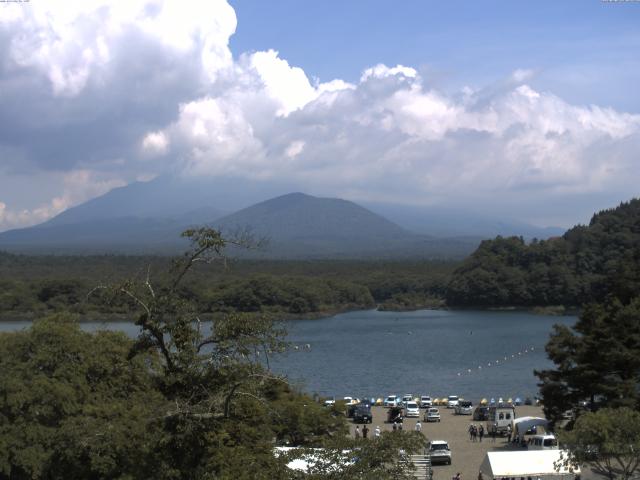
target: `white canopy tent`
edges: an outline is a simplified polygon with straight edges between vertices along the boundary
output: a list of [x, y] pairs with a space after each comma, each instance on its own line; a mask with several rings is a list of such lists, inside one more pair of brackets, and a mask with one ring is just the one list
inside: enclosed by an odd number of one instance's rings
[[480, 471], [485, 480], [574, 480], [580, 473], [580, 469], [577, 465], [569, 467], [560, 464], [562, 454], [565, 459], [568, 452], [560, 450], [540, 450], [536, 451], [522, 451], [488, 452], [481, 465]]
[[524, 417], [515, 418], [512, 423], [512, 428], [513, 434], [521, 437], [529, 430], [533, 427], [543, 426], [546, 430], [548, 426], [548, 422], [545, 418], [528, 416]]

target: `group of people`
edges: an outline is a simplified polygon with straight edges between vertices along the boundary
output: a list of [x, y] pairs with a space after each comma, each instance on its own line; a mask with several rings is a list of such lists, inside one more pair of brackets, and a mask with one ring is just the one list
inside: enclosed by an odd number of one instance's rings
[[[361, 431], [360, 426], [356, 425], [354, 433], [355, 438], [368, 438], [369, 432], [370, 430], [365, 423]], [[403, 424], [400, 422], [393, 422], [392, 427], [393, 431], [403, 430]], [[419, 419], [416, 423], [414, 428], [418, 433], [422, 431], [422, 425]], [[377, 438], [381, 435], [381, 430], [379, 426], [376, 426], [374, 432], [374, 437]]]
[[485, 434], [485, 430], [483, 425], [480, 425], [470, 424], [468, 430], [471, 442], [475, 442], [477, 441], [481, 442]]
[[[360, 438], [367, 439], [370, 431], [366, 424], [362, 427], [362, 432], [360, 429], [358, 425], [356, 425], [354, 433], [355, 438]], [[374, 437], [376, 438], [380, 436], [381, 434], [381, 430], [379, 426], [376, 426], [374, 432]]]

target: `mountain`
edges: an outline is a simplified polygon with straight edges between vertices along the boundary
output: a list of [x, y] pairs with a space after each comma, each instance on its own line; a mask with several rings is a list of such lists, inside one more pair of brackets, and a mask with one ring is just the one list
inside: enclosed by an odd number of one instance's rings
[[467, 236], [483, 238], [492, 238], [496, 236], [521, 236], [527, 239], [544, 239], [561, 235], [567, 230], [559, 227], [538, 227], [518, 220], [498, 218], [485, 214], [481, 214], [466, 209], [438, 206], [432, 206], [428, 207], [371, 203], [364, 203], [363, 206], [390, 219], [399, 225], [414, 232], [439, 237], [463, 237]]
[[[261, 258], [355, 258], [464, 257], [478, 245], [479, 239], [439, 239], [413, 233], [384, 218], [350, 201], [332, 198], [320, 198], [300, 193], [291, 193], [252, 205], [218, 219], [218, 210], [207, 207], [169, 216], [175, 209], [165, 213], [164, 217], [146, 217], [133, 215], [152, 214], [138, 205], [129, 209], [132, 215], [108, 218], [105, 206], [136, 201], [130, 191], [118, 190], [103, 198], [82, 205], [38, 226], [0, 233], [0, 248], [12, 251], [59, 253], [176, 253], [185, 248], [185, 241], [179, 237], [180, 232], [192, 225], [209, 224], [230, 235], [239, 230], [250, 230], [256, 237], [269, 239], [262, 250], [233, 252], [240, 255]], [[96, 212], [96, 219], [87, 218], [94, 207]]]
[[389, 257], [428, 256], [437, 254], [436, 246], [430, 238], [412, 233], [381, 216], [374, 213], [350, 201], [332, 198], [320, 198], [300, 193], [292, 193], [265, 201], [241, 210], [216, 221], [215, 226], [224, 232], [249, 229], [256, 236], [265, 238], [269, 241], [263, 254], [273, 257], [355, 257], [374, 256]]
[[498, 234], [545, 238], [560, 232], [545, 232], [523, 223], [505, 222], [449, 209], [431, 209], [375, 204], [362, 206], [345, 200], [314, 197], [300, 193], [281, 196], [282, 191], [292, 191], [291, 185], [273, 180], [264, 181], [227, 177], [194, 179], [177, 176], [162, 176], [147, 182], [134, 182], [72, 208], [37, 226], [0, 233], [0, 248], [12, 251], [60, 253], [173, 253], [184, 248], [185, 242], [178, 237], [180, 232], [193, 225], [212, 224], [227, 230], [250, 226], [257, 234], [271, 238], [270, 249], [262, 254], [280, 258], [323, 257], [438, 257], [463, 256], [471, 252], [481, 240]]

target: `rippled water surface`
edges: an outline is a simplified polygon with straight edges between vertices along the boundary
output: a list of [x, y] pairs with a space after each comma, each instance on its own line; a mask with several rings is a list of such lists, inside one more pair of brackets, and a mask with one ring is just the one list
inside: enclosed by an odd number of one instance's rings
[[[519, 312], [455, 311], [425, 310], [413, 312], [356, 311], [318, 320], [287, 321], [290, 341], [299, 348], [271, 361], [274, 370], [283, 373], [307, 391], [332, 396], [352, 395], [377, 397], [393, 393], [429, 394], [436, 397], [457, 394], [468, 398], [533, 396], [538, 392], [533, 370], [550, 366], [543, 349], [555, 323], [573, 325], [576, 317], [552, 317]], [[119, 322], [91, 322], [82, 324], [87, 331], [105, 328], [124, 331], [133, 337], [139, 330], [134, 324]], [[0, 322], [0, 331], [10, 331], [27, 327], [30, 321]]]
[[[289, 322], [289, 338], [299, 349], [276, 361], [274, 367], [294, 380], [301, 380], [305, 389], [323, 395], [380, 396], [395, 393], [429, 394], [437, 397], [452, 394], [464, 395], [468, 398], [532, 396], [537, 393], [537, 380], [532, 371], [552, 366], [543, 351], [554, 323], [573, 324], [577, 318], [544, 316], [520, 312], [454, 311], [426, 310], [402, 313], [370, 311], [351, 312], [320, 320]], [[311, 349], [303, 348], [308, 343]]]

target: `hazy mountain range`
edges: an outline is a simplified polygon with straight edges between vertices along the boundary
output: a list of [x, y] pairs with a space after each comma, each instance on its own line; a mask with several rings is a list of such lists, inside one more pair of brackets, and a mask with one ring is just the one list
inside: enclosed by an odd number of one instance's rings
[[185, 246], [179, 235], [187, 226], [207, 224], [228, 232], [248, 228], [257, 236], [270, 239], [265, 250], [250, 255], [272, 258], [460, 257], [472, 252], [482, 238], [491, 238], [499, 234], [544, 238], [562, 233], [561, 229], [541, 229], [524, 223], [503, 221], [462, 211], [377, 204], [361, 205], [337, 198], [319, 198], [301, 193], [277, 194], [290, 186], [275, 183], [261, 184], [245, 180], [191, 181], [162, 177], [149, 182], [139, 182], [115, 189], [99, 197], [65, 211], [46, 222], [37, 226], [0, 233], [0, 248], [12, 251], [66, 253], [174, 253]]

